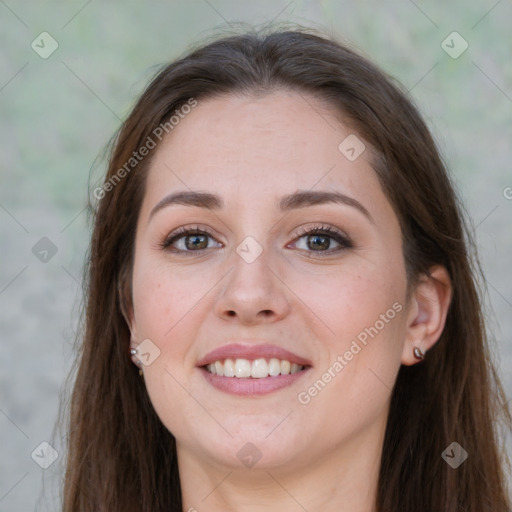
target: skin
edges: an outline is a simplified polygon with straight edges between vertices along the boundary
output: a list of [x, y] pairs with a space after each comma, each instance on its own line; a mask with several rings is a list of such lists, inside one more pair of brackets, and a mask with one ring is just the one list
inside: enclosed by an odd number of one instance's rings
[[[147, 187], [138, 222], [132, 286], [133, 306], [128, 315], [133, 347], [149, 338], [161, 352], [144, 370], [144, 380], [158, 416], [176, 438], [184, 510], [234, 511], [277, 510], [374, 511], [380, 457], [393, 384], [401, 364], [414, 365], [413, 347], [426, 351], [439, 339], [451, 295], [449, 277], [442, 266], [430, 269], [436, 279], [422, 280], [406, 302], [407, 283], [398, 220], [370, 164], [370, 146], [352, 163], [337, 148], [351, 132], [316, 98], [282, 90], [262, 96], [225, 96], [201, 101], [157, 148], [147, 177]], [[199, 359], [215, 348], [242, 337], [273, 343], [312, 361], [312, 368], [291, 386], [261, 397], [242, 397], [225, 394], [210, 385], [196, 366]], [[298, 393], [306, 391], [346, 352], [361, 331], [375, 324], [397, 302], [402, 308], [307, 405], [298, 402]], [[371, 220], [352, 205], [322, 204], [281, 213], [277, 207], [278, 199], [297, 190], [338, 191], [360, 202], [369, 213]], [[183, 255], [163, 250], [159, 244], [178, 227], [198, 227], [212, 231], [207, 250]], [[226, 204], [221, 211], [175, 204], [161, 209], [150, 218], [150, 211], [169, 193], [188, 190], [217, 193]], [[352, 240], [353, 246], [333, 253], [339, 246], [335, 240], [318, 252], [298, 230], [320, 224], [338, 229]], [[248, 263], [234, 250], [249, 235], [264, 249], [254, 262]], [[251, 468], [244, 467], [236, 453], [248, 442], [253, 443], [263, 457]], [[173, 246], [186, 250], [184, 237]]]

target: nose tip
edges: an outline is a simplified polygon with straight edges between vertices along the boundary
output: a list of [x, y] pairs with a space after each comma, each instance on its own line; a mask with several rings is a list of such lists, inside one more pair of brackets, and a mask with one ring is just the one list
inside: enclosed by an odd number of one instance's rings
[[[261, 253], [256, 259], [249, 263], [241, 256], [228, 276], [218, 296], [215, 306], [215, 311], [217, 315], [225, 319], [237, 319], [246, 324], [274, 321], [279, 319], [286, 315], [289, 309], [289, 305], [284, 288], [281, 284], [281, 281], [270, 268]], [[250, 242], [248, 242], [249, 250], [251, 250]]]

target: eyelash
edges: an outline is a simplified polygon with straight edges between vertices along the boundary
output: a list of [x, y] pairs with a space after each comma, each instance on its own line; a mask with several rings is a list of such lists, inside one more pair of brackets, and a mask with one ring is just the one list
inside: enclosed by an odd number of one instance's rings
[[[353, 248], [353, 244], [347, 236], [336, 229], [329, 226], [319, 225], [310, 228], [302, 228], [294, 240], [302, 238], [305, 236], [320, 235], [324, 235], [335, 240], [341, 246], [334, 250], [320, 251], [306, 251], [314, 254], [319, 257], [323, 257], [337, 253], [347, 249]], [[214, 238], [213, 234], [207, 229], [197, 227], [186, 227], [180, 228], [167, 236], [159, 245], [161, 249], [170, 252], [184, 254], [188, 256], [198, 253], [200, 254], [209, 249], [190, 250], [172, 249], [169, 247], [178, 240], [186, 236], [195, 234], [204, 235]]]

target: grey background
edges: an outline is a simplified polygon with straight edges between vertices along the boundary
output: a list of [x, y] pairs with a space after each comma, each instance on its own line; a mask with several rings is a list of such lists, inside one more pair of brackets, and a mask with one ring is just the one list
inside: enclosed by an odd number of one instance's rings
[[[512, 201], [506, 198], [507, 187], [512, 187], [512, 66], [511, 49], [512, 1], [440, 1], [283, 1], [237, 2], [230, 0], [155, 2], [86, 1], [66, 2], [0, 1], [0, 316], [1, 338], [0, 365], [0, 511], [55, 510], [64, 453], [61, 436], [53, 433], [62, 385], [71, 363], [80, 295], [81, 272], [90, 231], [84, 210], [90, 169], [94, 167], [91, 186], [96, 184], [105, 168], [102, 162], [93, 164], [155, 69], [154, 65], [164, 63], [183, 53], [191, 43], [212, 34], [215, 28], [239, 21], [258, 24], [275, 19], [320, 28], [350, 43], [404, 84], [420, 107], [430, 125], [453, 175], [474, 225], [488, 287], [487, 314], [496, 342], [494, 356], [509, 395], [512, 399], [512, 278], [510, 273]], [[56, 462], [44, 471], [35, 463], [30, 454], [42, 441], [50, 441], [60, 454]], [[470, 44], [464, 53], [454, 60], [440, 45], [455, 30]], [[30, 46], [44, 30], [58, 42], [57, 50], [44, 60]], [[44, 264], [31, 249], [44, 236], [58, 248], [56, 254]]]

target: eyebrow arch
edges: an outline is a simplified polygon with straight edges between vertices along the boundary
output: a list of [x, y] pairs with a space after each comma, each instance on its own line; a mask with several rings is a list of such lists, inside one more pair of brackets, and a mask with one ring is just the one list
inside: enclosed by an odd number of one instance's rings
[[291, 210], [322, 204], [334, 203], [335, 204], [342, 204], [353, 207], [360, 211], [363, 214], [374, 224], [374, 221], [368, 210], [358, 201], [355, 199], [339, 192], [325, 191], [313, 191], [308, 190], [304, 191], [299, 191], [289, 195], [284, 196], [280, 199], [278, 204], [281, 212], [287, 212]]
[[149, 218], [150, 220], [159, 210], [172, 205], [177, 205], [192, 206], [215, 210], [223, 209], [224, 205], [224, 201], [218, 196], [210, 193], [189, 191], [182, 191], [180, 192], [172, 193], [166, 196], [156, 204], [150, 213]]
[[[283, 213], [293, 210], [328, 203], [342, 204], [356, 208], [363, 214], [374, 224], [374, 221], [367, 209], [357, 200], [340, 192], [300, 190], [296, 192], [282, 197], [278, 202], [278, 209]], [[224, 205], [224, 201], [217, 195], [205, 192], [185, 191], [168, 194], [154, 206], [150, 214], [149, 219], [153, 217], [155, 213], [164, 208], [173, 205], [178, 205], [191, 206], [215, 210], [223, 209]]]

